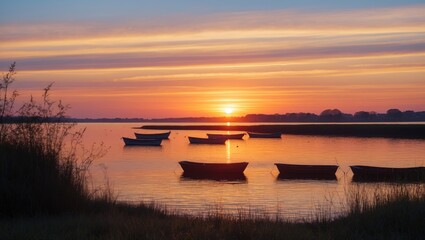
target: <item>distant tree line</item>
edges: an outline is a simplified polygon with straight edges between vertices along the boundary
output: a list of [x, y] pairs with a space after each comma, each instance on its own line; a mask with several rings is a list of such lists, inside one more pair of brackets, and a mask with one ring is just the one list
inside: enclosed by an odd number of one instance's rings
[[[344, 113], [338, 109], [326, 109], [319, 114], [299, 112], [300, 113], [270, 114], [250, 114], [239, 117], [194, 117], [172, 118], [159, 118], [155, 119], [139, 118], [64, 118], [58, 119], [52, 118], [45, 121], [54, 122], [60, 121], [75, 122], [230, 122], [228, 121], [235, 122], [418, 122], [425, 121], [425, 111], [421, 111], [417, 112], [409, 110], [407, 111], [402, 111], [398, 109], [390, 109], [385, 113], [379, 113], [372, 111], [359, 111], [353, 114]], [[34, 119], [29, 119], [25, 117], [3, 117], [2, 122], [26, 122]]]
[[425, 121], [425, 111], [415, 112], [410, 110], [408, 111], [401, 111], [398, 109], [390, 109], [385, 113], [377, 113], [373, 111], [370, 112], [366, 111], [359, 111], [353, 114], [344, 113], [338, 109], [327, 109], [322, 111], [319, 115], [311, 113], [292, 113], [268, 115], [266, 114], [249, 114], [243, 117], [243, 121], [256, 122], [400, 122]]
[[398, 109], [390, 109], [385, 113], [379, 113], [372, 111], [371, 112], [365, 111], [359, 111], [353, 114], [344, 113], [338, 109], [326, 109], [318, 115], [313, 113], [302, 113], [304, 112], [297, 113], [275, 114], [250, 114], [239, 117], [195, 117], [173, 118], [160, 118], [156, 119], [136, 118], [109, 118], [91, 119], [87, 118], [83, 119], [68, 119], [69, 121], [86, 122], [226, 122], [230, 121], [235, 122], [416, 122], [425, 121], [425, 111], [413, 112], [415, 111], [401, 111]]

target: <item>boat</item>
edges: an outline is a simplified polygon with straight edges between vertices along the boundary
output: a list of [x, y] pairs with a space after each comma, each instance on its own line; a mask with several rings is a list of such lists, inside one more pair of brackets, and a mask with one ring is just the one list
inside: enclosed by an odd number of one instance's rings
[[167, 131], [169, 132], [161, 133], [134, 133], [137, 140], [138, 139], [168, 139], [171, 132], [172, 131]]
[[240, 134], [207, 134], [208, 138], [212, 139], [213, 138], [217, 138], [234, 139], [243, 139], [243, 138], [245, 134], [246, 133], [242, 133]]
[[186, 161], [180, 161], [179, 163], [184, 172], [184, 175], [188, 176], [203, 176], [207, 177], [210, 176], [214, 177], [225, 176], [241, 176], [246, 168], [249, 162], [227, 163], [206, 163]]
[[226, 141], [228, 140], [225, 138], [206, 138], [190, 137], [190, 136], [188, 137], [191, 144], [225, 144], [225, 140]]
[[270, 133], [260, 133], [248, 132], [249, 137], [252, 138], [281, 138], [281, 134], [280, 132]]
[[335, 174], [338, 168], [338, 165], [305, 165], [291, 164], [275, 163], [280, 173], [279, 178], [292, 178], [323, 179], [335, 179]]
[[160, 146], [162, 141], [162, 139], [136, 139], [123, 137], [123, 140], [126, 146]]
[[349, 166], [354, 174], [354, 180], [425, 180], [425, 167], [416, 167], [402, 168], [382, 167], [378, 167], [358, 165]]

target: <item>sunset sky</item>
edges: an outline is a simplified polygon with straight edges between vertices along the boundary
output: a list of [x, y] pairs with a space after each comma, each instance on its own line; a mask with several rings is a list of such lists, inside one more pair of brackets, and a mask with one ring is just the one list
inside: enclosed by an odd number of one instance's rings
[[183, 0], [179, 1], [81, 1], [21, 1], [2, 2], [0, 12], [0, 72], [5, 73], [12, 62], [17, 61], [17, 81], [12, 86], [20, 91], [19, 101], [27, 100], [30, 95], [39, 95], [47, 84], [54, 82], [52, 96], [72, 106], [69, 114], [73, 117], [133, 117], [156, 118], [166, 117], [243, 115], [253, 113], [319, 112], [328, 108], [337, 108], [350, 114], [361, 110], [383, 112], [390, 108], [420, 111], [425, 110], [425, 2], [400, 0], [384, 1], [318, 1], [304, 0], [294, 1], [252, 0], [206, 1]]

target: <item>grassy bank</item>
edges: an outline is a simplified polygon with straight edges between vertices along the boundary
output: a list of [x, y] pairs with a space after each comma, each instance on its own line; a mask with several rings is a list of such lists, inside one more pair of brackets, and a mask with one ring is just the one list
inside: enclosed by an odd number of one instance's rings
[[[112, 196], [108, 190], [98, 191], [89, 187], [88, 170], [93, 160], [102, 154], [102, 148], [88, 148], [82, 144], [84, 129], [77, 129], [75, 123], [66, 122], [65, 112], [69, 108], [60, 101], [54, 101], [50, 99], [50, 85], [46, 87], [38, 101], [33, 97], [15, 110], [15, 100], [18, 95], [17, 91], [11, 91], [10, 86], [14, 82], [15, 70], [15, 64], [12, 64], [8, 73], [4, 75], [0, 85], [0, 217], [8, 217], [59, 214], [70, 212], [84, 212], [91, 209], [101, 203], [106, 204], [112, 201]], [[23, 120], [19, 123], [7, 123], [6, 119], [12, 117]]]
[[0, 220], [0, 239], [422, 239], [425, 234], [425, 195], [424, 186], [416, 187], [413, 191], [403, 186], [393, 187], [390, 192], [375, 194], [372, 199], [366, 200], [366, 196], [362, 190], [355, 191], [349, 203], [349, 215], [334, 220], [318, 219], [312, 222], [298, 223], [286, 222], [280, 219], [268, 219], [245, 216], [234, 217], [228, 216], [213, 216], [205, 218], [184, 216], [180, 216], [149, 206], [142, 205], [134, 206], [118, 203], [103, 205], [104, 208], [97, 211], [65, 214], [49, 216], [40, 216], [6, 219]]
[[307, 135], [330, 136], [357, 137], [374, 137], [395, 138], [418, 139], [425, 139], [425, 124], [311, 124], [289, 125], [281, 124], [283, 125], [250, 125], [252, 126], [236, 125], [225, 126], [221, 125], [147, 125], [140, 127], [143, 129], [174, 130], [201, 130], [210, 131], [214, 130], [229, 131], [264, 132], [281, 132], [284, 134]]

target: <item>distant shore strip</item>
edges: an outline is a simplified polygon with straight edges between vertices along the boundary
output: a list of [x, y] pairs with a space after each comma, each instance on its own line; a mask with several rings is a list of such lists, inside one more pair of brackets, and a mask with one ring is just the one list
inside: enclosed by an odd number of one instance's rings
[[175, 130], [195, 130], [218, 131], [235, 131], [258, 132], [280, 132], [284, 134], [303, 135], [331, 136], [352, 137], [374, 137], [389, 138], [412, 139], [425, 139], [425, 124], [311, 124], [289, 125], [282, 124], [280, 125], [252, 125], [248, 126], [244, 125], [225, 126], [221, 125], [146, 125], [134, 128], [137, 129]]

